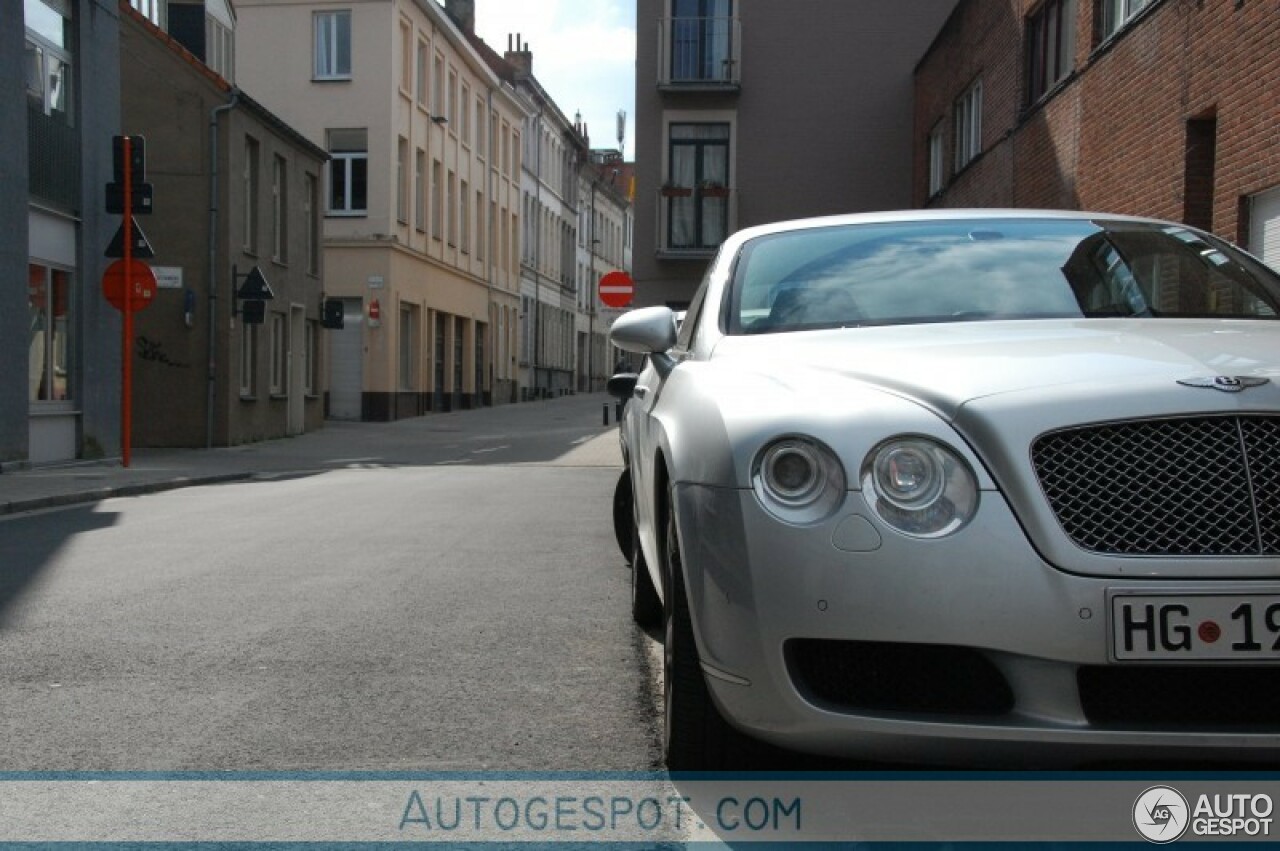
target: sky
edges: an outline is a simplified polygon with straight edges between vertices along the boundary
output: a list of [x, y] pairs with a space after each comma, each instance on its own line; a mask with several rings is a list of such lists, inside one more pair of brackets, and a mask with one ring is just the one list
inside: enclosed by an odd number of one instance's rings
[[571, 122], [579, 111], [588, 127], [593, 148], [617, 148], [616, 114], [620, 109], [627, 112], [625, 153], [628, 160], [634, 157], [635, 0], [475, 0], [477, 34], [501, 55], [507, 49], [508, 35], [519, 34], [533, 53], [533, 74]]

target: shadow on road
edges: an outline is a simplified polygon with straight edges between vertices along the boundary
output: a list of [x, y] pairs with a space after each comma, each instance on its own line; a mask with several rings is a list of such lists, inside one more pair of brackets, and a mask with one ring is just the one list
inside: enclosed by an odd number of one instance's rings
[[48, 512], [25, 515], [0, 520], [0, 539], [3, 543], [4, 556], [0, 564], [0, 630], [6, 626], [9, 612], [14, 603], [38, 578], [43, 571], [56, 562], [57, 553], [76, 535], [108, 528], [117, 524], [118, 514], [99, 511], [94, 504], [61, 510], [55, 513]]

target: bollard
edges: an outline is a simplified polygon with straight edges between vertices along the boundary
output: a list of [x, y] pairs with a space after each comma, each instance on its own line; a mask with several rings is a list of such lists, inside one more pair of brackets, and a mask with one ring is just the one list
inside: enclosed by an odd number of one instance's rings
[[609, 423], [609, 407], [608, 403], [604, 403], [603, 408], [603, 425], [608, 427]]

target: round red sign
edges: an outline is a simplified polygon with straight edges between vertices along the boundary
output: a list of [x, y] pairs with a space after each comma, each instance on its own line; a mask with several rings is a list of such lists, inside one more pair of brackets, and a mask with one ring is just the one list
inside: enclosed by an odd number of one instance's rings
[[605, 305], [612, 308], [623, 308], [629, 306], [634, 296], [634, 283], [632, 279], [625, 271], [613, 271], [603, 276], [599, 283], [599, 299]]
[[103, 294], [116, 309], [123, 311], [125, 307], [125, 294], [127, 286], [130, 294], [129, 306], [132, 312], [136, 312], [150, 305], [155, 297], [157, 282], [154, 272], [146, 263], [136, 260], [132, 262], [130, 279], [126, 284], [125, 264], [122, 258], [110, 264], [104, 273], [102, 283]]

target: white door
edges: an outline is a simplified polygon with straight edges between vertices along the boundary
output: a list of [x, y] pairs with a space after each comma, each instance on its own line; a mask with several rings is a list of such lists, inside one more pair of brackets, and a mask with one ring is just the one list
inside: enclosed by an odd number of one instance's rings
[[1274, 269], [1280, 272], [1280, 186], [1252, 197], [1250, 209], [1250, 230], [1249, 245], [1251, 253], [1265, 261]]
[[330, 392], [329, 417], [338, 420], [360, 420], [362, 415], [364, 318], [362, 300], [358, 298], [342, 299], [344, 307], [344, 328], [329, 331], [330, 339]]

